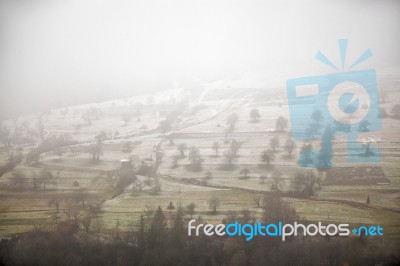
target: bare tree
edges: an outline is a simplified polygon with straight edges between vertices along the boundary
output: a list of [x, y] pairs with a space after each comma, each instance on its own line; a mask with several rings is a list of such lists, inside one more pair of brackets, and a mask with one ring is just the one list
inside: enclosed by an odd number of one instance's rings
[[230, 166], [232, 166], [236, 159], [235, 155], [234, 155], [230, 149], [223, 151], [224, 160], [225, 164], [226, 164]]
[[220, 146], [219, 142], [213, 142], [212, 148], [215, 152], [218, 157], [219, 153]]
[[259, 110], [260, 109], [255, 108], [251, 110], [250, 113], [250, 117], [253, 122], [254, 122], [258, 121], [261, 116]]
[[82, 218], [81, 217], [80, 222], [84, 229], [86, 233], [89, 233], [91, 222], [91, 218], [89, 214], [87, 214]]
[[91, 125], [92, 123], [92, 119], [89, 113], [88, 112], [84, 112], [82, 115], [82, 119], [87, 122], [88, 125]]
[[270, 166], [273, 159], [274, 159], [274, 155], [268, 150], [264, 150], [261, 154], [260, 157], [260, 161], [266, 165], [266, 166]]
[[314, 186], [317, 181], [317, 177], [313, 171], [312, 170], [308, 170], [306, 171], [301, 173], [297, 173], [294, 179], [292, 180], [291, 185], [296, 191], [300, 191], [304, 186], [304, 188], [308, 196], [312, 196], [314, 192], [313, 193]]
[[297, 192], [299, 192], [301, 189], [303, 185], [303, 177], [301, 177], [301, 173], [297, 173], [295, 177], [291, 180], [290, 184], [292, 189], [296, 191]]
[[59, 207], [62, 201], [63, 200], [59, 197], [57, 196], [53, 196], [49, 199], [48, 204], [51, 208], [53, 205], [56, 209], [56, 212], [59, 213]]
[[371, 150], [371, 142], [364, 142], [363, 144], [362, 142], [362, 146], [365, 150], [364, 151], [364, 155], [368, 157], [374, 155], [374, 154]]
[[193, 214], [194, 216], [195, 210], [196, 205], [192, 202], [186, 206], [186, 209], [191, 218], [192, 218]]
[[93, 230], [96, 236], [97, 242], [99, 242], [100, 235], [102, 231], [103, 231], [105, 227], [104, 223], [101, 218], [97, 218], [93, 220], [92, 226]]
[[212, 179], [213, 177], [213, 176], [212, 172], [208, 170], [208, 171], [205, 172], [205, 174], [204, 178], [207, 179]]
[[257, 194], [253, 197], [253, 201], [257, 206], [257, 208], [259, 208], [262, 200], [262, 196], [261, 194]]
[[149, 205], [146, 205], [144, 210], [144, 214], [147, 218], [148, 219], [152, 218], [154, 214], [155, 210], [153, 209], [155, 208]]
[[225, 132], [224, 137], [224, 141], [225, 145], [227, 143], [229, 143], [228, 136], [228, 135], [230, 132], [229, 128], [225, 129], [224, 130], [224, 134]]
[[77, 152], [78, 153], [79, 152], [79, 148], [77, 146], [73, 146], [70, 148], [70, 152], [75, 156]]
[[235, 113], [230, 114], [227, 118], [226, 121], [226, 122], [229, 127], [229, 130], [232, 131], [234, 130], [235, 126], [238, 121], [238, 115]]
[[196, 147], [192, 146], [189, 150], [189, 160], [191, 161], [191, 165], [196, 169], [200, 169], [201, 167], [201, 159], [200, 150]]
[[237, 141], [235, 140], [237, 139], [233, 139], [230, 144], [229, 148], [231, 152], [233, 155], [234, 156], [236, 157], [239, 151], [239, 149], [241, 145], [241, 143]]
[[182, 158], [185, 157], [185, 152], [187, 149], [187, 147], [185, 143], [181, 143], [177, 146], [177, 150], [179, 151]]
[[98, 161], [100, 160], [100, 156], [103, 154], [102, 149], [102, 144], [100, 143], [96, 143], [98, 144], [93, 144], [88, 147], [87, 150], [89, 154], [91, 154], [93, 162], [94, 161]]
[[102, 203], [100, 202], [96, 202], [98, 203], [90, 203], [89, 206], [89, 213], [94, 216], [97, 217], [98, 217], [98, 215], [102, 210]]
[[296, 147], [296, 143], [289, 137], [289, 139], [288, 137], [285, 143], [285, 146], [284, 147], [287, 152], [290, 157], [293, 151]]
[[101, 110], [95, 107], [92, 106], [82, 114], [82, 119], [83, 119], [89, 124], [87, 125], [91, 125], [93, 120], [99, 119], [102, 114]]
[[268, 178], [264, 175], [262, 175], [258, 178], [260, 179], [260, 183], [263, 184], [266, 182], [264, 181]]
[[101, 143], [108, 138], [108, 135], [104, 130], [102, 131], [98, 134], [95, 137], [95, 139], [99, 142], [97, 143]]
[[169, 141], [169, 145], [174, 145], [175, 134], [171, 133], [172, 134], [168, 134], [167, 138]]
[[271, 139], [270, 140], [270, 145], [271, 149], [275, 151], [276, 149], [277, 148], [278, 148], [280, 144], [279, 142], [279, 138], [276, 136], [275, 136]]
[[281, 116], [279, 116], [276, 121], [276, 130], [279, 132], [283, 132], [287, 129], [288, 125], [288, 120], [285, 118]]
[[74, 221], [78, 218], [80, 211], [80, 207], [75, 205], [73, 202], [73, 200], [70, 200], [66, 201], [66, 207], [65, 205], [64, 212], [67, 217], [68, 217], [68, 221], [74, 220]]
[[38, 181], [43, 185], [43, 190], [47, 189], [46, 188], [46, 184], [51, 183], [55, 183], [52, 181], [53, 177], [52, 173], [48, 170], [47, 169], [43, 169], [40, 173], [40, 176]]
[[304, 143], [301, 148], [300, 152], [299, 163], [303, 166], [313, 165], [314, 164], [313, 151], [312, 143]]
[[274, 190], [279, 191], [281, 190], [284, 183], [284, 181], [282, 177], [282, 173], [279, 171], [274, 171], [273, 176], [272, 174], [271, 185], [271, 189]]
[[311, 196], [315, 193], [313, 192], [314, 186], [317, 180], [317, 176], [315, 174], [312, 170], [307, 170], [304, 176], [303, 183], [306, 189], [309, 196]]
[[320, 123], [323, 118], [323, 116], [320, 110], [318, 110], [314, 111], [311, 115], [311, 119], [314, 120], [315, 124], [316, 124], [316, 128], [319, 128]]
[[60, 160], [61, 160], [63, 153], [64, 155], [64, 150], [63, 149], [59, 147], [60, 148], [56, 148], [54, 151], [54, 153], [57, 157], [58, 155]]
[[154, 193], [158, 193], [162, 191], [162, 187], [160, 181], [156, 178], [154, 182], [154, 186], [152, 188], [152, 192]]
[[208, 202], [208, 204], [210, 208], [211, 209], [212, 209], [213, 214], [216, 214], [217, 210], [217, 208], [220, 204], [220, 201], [217, 197], [213, 196]]
[[295, 221], [298, 217], [294, 209], [289, 206], [284, 202], [283, 202], [279, 193], [269, 193], [264, 195], [262, 204], [263, 210], [264, 222], [267, 223], [279, 223], [277, 222], [291, 223]]
[[251, 171], [247, 168], [245, 168], [241, 170], [240, 173], [241, 174], [245, 175], [244, 176], [244, 177], [248, 177], [247, 176], [250, 172]]
[[85, 202], [88, 197], [88, 192], [87, 190], [82, 188], [83, 189], [80, 189], [76, 192], [75, 193], [74, 198], [76, 202], [82, 202], [82, 206], [84, 207], [85, 206]]

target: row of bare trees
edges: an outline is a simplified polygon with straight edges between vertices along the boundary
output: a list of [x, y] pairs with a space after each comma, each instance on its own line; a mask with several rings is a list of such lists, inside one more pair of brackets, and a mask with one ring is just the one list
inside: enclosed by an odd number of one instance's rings
[[[233, 113], [226, 117], [226, 123], [230, 132], [234, 131], [236, 125], [239, 120], [239, 116], [235, 113]], [[279, 132], [284, 132], [287, 130], [288, 126], [288, 120], [284, 117], [283, 116], [279, 116], [276, 121], [276, 131]], [[255, 108], [253, 108], [249, 114], [251, 123], [252, 122], [258, 122], [261, 117], [261, 115], [259, 109]]]

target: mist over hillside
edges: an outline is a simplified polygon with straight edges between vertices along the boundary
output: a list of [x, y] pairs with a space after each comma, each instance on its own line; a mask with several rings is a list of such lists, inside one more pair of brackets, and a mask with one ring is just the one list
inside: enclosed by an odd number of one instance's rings
[[[398, 1], [313, 1], [286, 1], [272, 2], [250, 1], [149, 1], [93, 1], [89, 0], [57, 1], [6, 1], [0, 1], [0, 119], [61, 107], [121, 98], [156, 91], [180, 88], [201, 90], [206, 84], [227, 80], [248, 80], [247, 84], [271, 88], [276, 85], [283, 87], [286, 79], [301, 75], [311, 75], [330, 72], [329, 68], [314, 60], [315, 53], [320, 49], [336, 64], [340, 60], [336, 39], [349, 38], [348, 61], [354, 61], [367, 47], [372, 50], [374, 56], [362, 65], [361, 69], [374, 68], [378, 70], [400, 65], [399, 39], [400, 25], [400, 10]], [[254, 78], [255, 74], [262, 79]]]

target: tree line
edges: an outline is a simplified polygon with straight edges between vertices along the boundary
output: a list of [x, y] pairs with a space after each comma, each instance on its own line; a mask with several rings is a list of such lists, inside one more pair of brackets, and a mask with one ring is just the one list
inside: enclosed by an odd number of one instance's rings
[[[118, 221], [113, 228], [106, 228], [98, 217], [82, 227], [74, 220], [61, 222], [52, 230], [46, 230], [39, 228], [27, 233], [15, 235], [10, 240], [3, 240], [0, 244], [0, 263], [4, 265], [301, 265], [395, 265], [400, 259], [396, 246], [383, 246], [383, 242], [361, 236], [344, 238], [338, 237], [306, 237], [302, 236], [292, 237], [283, 242], [279, 238], [256, 236], [250, 241], [246, 241], [244, 237], [194, 236], [188, 236], [186, 227], [188, 220], [182, 207], [167, 212], [158, 207], [158, 209], [143, 213], [132, 229], [121, 230]], [[264, 195], [261, 200], [263, 224], [280, 222], [289, 223], [298, 219], [296, 212], [275, 194]], [[239, 212], [230, 211], [221, 222], [226, 223], [237, 221], [241, 223], [253, 223], [259, 219], [246, 209]], [[207, 223], [203, 218], [197, 217], [197, 223]]]

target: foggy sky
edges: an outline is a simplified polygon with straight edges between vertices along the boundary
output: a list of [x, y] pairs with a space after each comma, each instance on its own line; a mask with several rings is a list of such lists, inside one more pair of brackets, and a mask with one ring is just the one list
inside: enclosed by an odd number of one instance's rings
[[239, 79], [244, 75], [255, 72], [265, 75], [259, 86], [268, 85], [265, 80], [284, 86], [285, 79], [298, 76], [332, 73], [330, 69], [314, 59], [315, 53], [319, 50], [340, 66], [340, 59], [336, 39], [349, 38], [347, 62], [352, 62], [369, 47], [375, 55], [357, 69], [372, 68], [379, 70], [400, 65], [400, 2], [376, 0], [341, 1], [268, 1], [168, 0], [147, 1], [112, 0], [0, 0], [0, 120], [14, 115], [44, 110], [48, 108], [115, 98], [177, 87], [200, 87], [205, 83], [226, 79]]

